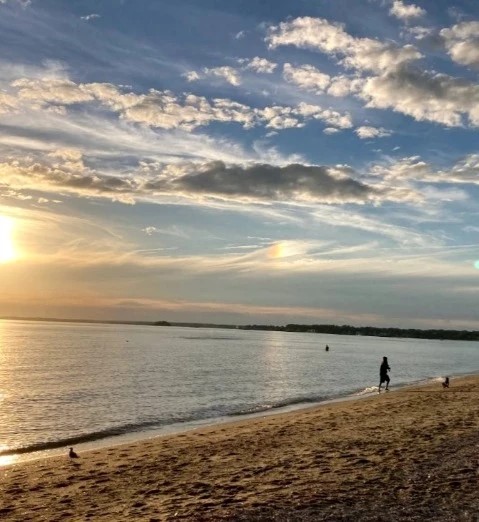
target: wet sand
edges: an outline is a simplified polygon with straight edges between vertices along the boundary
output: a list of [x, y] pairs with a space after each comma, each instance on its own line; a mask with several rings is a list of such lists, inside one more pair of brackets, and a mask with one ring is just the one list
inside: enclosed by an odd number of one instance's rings
[[20, 463], [0, 468], [0, 519], [17, 521], [154, 520], [273, 520], [282, 521], [353, 520], [376, 521], [414, 520], [475, 521], [479, 520], [479, 376], [451, 380], [451, 388], [443, 390], [440, 384], [383, 393], [361, 400], [336, 403], [310, 409], [195, 430], [191, 432], [82, 453], [74, 462], [65, 456]]

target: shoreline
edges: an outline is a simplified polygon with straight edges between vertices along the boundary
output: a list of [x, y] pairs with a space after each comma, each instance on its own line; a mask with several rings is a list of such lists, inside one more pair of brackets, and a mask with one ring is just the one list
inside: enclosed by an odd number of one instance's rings
[[479, 375], [451, 379], [451, 388], [443, 390], [440, 383], [402, 388], [390, 393], [375, 394], [362, 400], [341, 401], [300, 410], [205, 427], [184, 433], [82, 452], [79, 459], [71, 461], [65, 455], [8, 465], [0, 469], [0, 514], [3, 520], [103, 520], [107, 521], [140, 520], [245, 520], [311, 521], [316, 520], [475, 520], [479, 512], [477, 489], [479, 469]]
[[[227, 425], [233, 423], [289, 413], [299, 412], [317, 408], [340, 402], [346, 402], [362, 400], [378, 394], [377, 390], [365, 391], [368, 388], [343, 395], [334, 396], [320, 401], [301, 402], [279, 407], [274, 407], [256, 412], [213, 418], [201, 419], [148, 430], [129, 432], [76, 443], [64, 442], [51, 448], [34, 451], [22, 451], [14, 450], [0, 454], [0, 467], [10, 464], [28, 462], [40, 459], [56, 457], [64, 454], [67, 447], [73, 445], [83, 451], [90, 451], [151, 440], [160, 437], [172, 436], [210, 427]], [[392, 386], [390, 392], [394, 393], [407, 388], [427, 386], [439, 382], [445, 377], [431, 377], [406, 383], [402, 383]], [[449, 375], [452, 380], [468, 377], [479, 376], [479, 371], [465, 374]]]
[[[40, 459], [56, 457], [65, 454], [65, 448], [73, 445], [81, 451], [90, 451], [150, 440], [159, 437], [173, 436], [204, 428], [227, 425], [233, 423], [289, 413], [305, 411], [325, 406], [339, 402], [346, 402], [362, 400], [378, 394], [376, 386], [368, 388], [354, 391], [346, 394], [334, 396], [318, 401], [292, 403], [284, 406], [280, 406], [249, 413], [234, 414], [222, 417], [201, 419], [183, 423], [178, 423], [163, 427], [129, 432], [82, 441], [64, 441], [52, 442], [52, 447], [38, 450], [30, 451], [22, 449], [4, 450], [0, 454], [0, 467], [10, 464], [28, 462]], [[424, 379], [393, 385], [389, 391], [393, 393], [406, 388], [426, 386], [441, 381], [445, 377], [430, 377]], [[473, 373], [450, 375], [451, 380], [465, 377], [479, 375], [479, 371]]]

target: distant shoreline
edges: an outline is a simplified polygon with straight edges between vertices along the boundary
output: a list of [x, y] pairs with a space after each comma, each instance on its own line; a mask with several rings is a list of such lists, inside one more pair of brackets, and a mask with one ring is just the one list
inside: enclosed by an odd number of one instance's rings
[[434, 329], [411, 329], [403, 328], [363, 326], [359, 327], [349, 325], [313, 324], [289, 324], [285, 326], [269, 325], [244, 325], [189, 322], [153, 321], [102, 320], [88, 319], [70, 319], [35, 317], [2, 316], [0, 320], [19, 321], [31, 321], [64, 323], [130, 325], [178, 327], [231, 329], [311, 333], [317, 333], [337, 335], [351, 335], [393, 338], [410, 338], [440, 340], [479, 341], [479, 331]]

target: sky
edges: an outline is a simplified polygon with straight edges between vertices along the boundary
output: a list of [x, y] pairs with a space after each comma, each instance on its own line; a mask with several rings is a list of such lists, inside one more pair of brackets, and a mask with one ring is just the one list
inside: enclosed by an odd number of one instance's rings
[[479, 5], [476, 0], [405, 1], [401, 0], [186, 0], [0, 0], [0, 316], [88, 319], [203, 322], [235, 324], [343, 324], [416, 328], [479, 329], [477, 295], [479, 288]]

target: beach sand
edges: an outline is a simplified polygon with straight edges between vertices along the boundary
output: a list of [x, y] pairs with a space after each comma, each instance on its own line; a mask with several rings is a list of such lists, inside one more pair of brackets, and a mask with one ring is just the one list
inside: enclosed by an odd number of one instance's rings
[[479, 376], [451, 380], [451, 389], [443, 390], [440, 383], [424, 387], [406, 388], [354, 401], [340, 402], [304, 410], [214, 426], [172, 436], [160, 437], [141, 442], [80, 453], [79, 461], [70, 461], [66, 455], [1, 467], [0, 520], [35, 520], [58, 521], [82, 520], [145, 521], [166, 520], [276, 520], [280, 521], [313, 520], [363, 520], [368, 521], [423, 520], [478, 521], [479, 514]]

